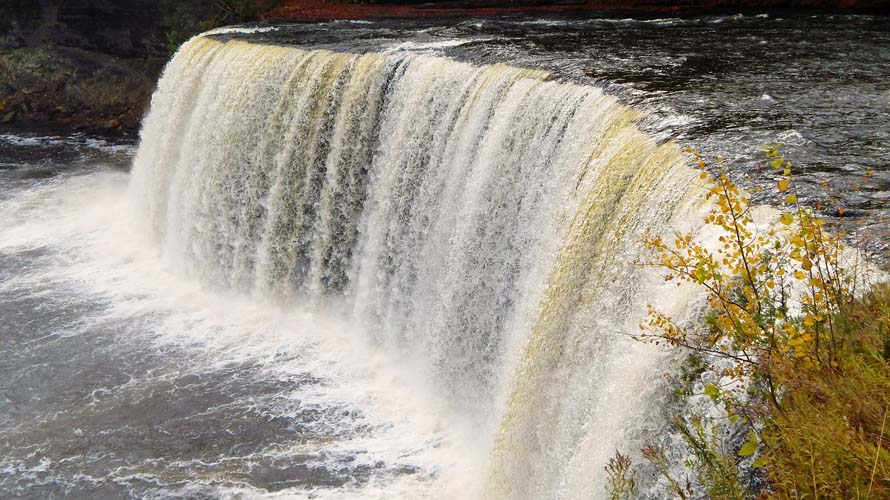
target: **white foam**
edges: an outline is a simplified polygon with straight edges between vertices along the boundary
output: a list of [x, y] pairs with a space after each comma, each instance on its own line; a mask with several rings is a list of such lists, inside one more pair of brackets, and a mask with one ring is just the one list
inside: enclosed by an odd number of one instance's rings
[[[272, 380], [288, 375], [309, 373], [325, 381], [293, 394], [280, 394], [276, 397], [322, 408], [342, 406], [357, 408], [371, 432], [347, 440], [322, 443], [324, 452], [352, 454], [359, 465], [363, 462], [418, 467], [415, 474], [385, 475], [351, 491], [311, 491], [311, 498], [439, 498], [460, 498], [460, 491], [466, 491], [466, 443], [461, 442], [460, 420], [444, 411], [415, 379], [399, 369], [393, 357], [368, 344], [351, 321], [338, 315], [294, 305], [266, 304], [238, 294], [211, 291], [170, 271], [158, 257], [157, 248], [147, 242], [141, 222], [133, 218], [127, 202], [127, 174], [106, 171], [95, 174], [61, 178], [21, 191], [0, 204], [0, 251], [13, 252], [34, 248], [49, 249], [48, 267], [16, 276], [15, 286], [55, 283], [81, 295], [108, 299], [110, 308], [97, 315], [83, 318], [82, 331], [90, 331], [90, 326], [149, 317], [152, 343], [199, 351], [220, 363], [259, 362], [266, 367], [260, 374]], [[250, 496], [274, 498], [309, 498], [310, 493], [298, 489], [272, 493], [251, 490]], [[320, 444], [307, 443], [277, 453], [317, 451]], [[214, 370], [210, 364], [193, 370]]]
[[238, 34], [246, 34], [267, 33], [277, 31], [279, 27], [269, 26], [246, 27], [244, 26], [228, 26], [213, 29], [201, 34], [203, 35]]

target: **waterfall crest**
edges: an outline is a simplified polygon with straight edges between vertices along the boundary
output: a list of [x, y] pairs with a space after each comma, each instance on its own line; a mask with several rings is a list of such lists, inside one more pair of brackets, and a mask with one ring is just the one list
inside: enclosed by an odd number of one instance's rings
[[478, 423], [480, 445], [491, 458], [487, 472], [480, 473], [480, 493], [489, 498], [587, 498], [602, 495], [602, 466], [617, 448], [629, 450], [645, 431], [639, 417], [655, 404], [664, 357], [659, 351], [629, 340], [649, 302], [681, 313], [691, 298], [673, 288], [666, 291], [651, 272], [638, 266], [642, 232], [694, 224], [701, 197], [674, 144], [659, 145], [636, 128], [638, 114], [596, 88], [547, 80], [547, 73], [502, 65], [476, 66], [421, 53], [349, 54], [198, 37], [184, 45], [165, 70], [144, 125], [132, 173], [131, 196], [169, 265], [212, 286], [280, 300], [324, 301], [345, 307], [380, 345], [422, 368], [429, 382], [452, 408]]

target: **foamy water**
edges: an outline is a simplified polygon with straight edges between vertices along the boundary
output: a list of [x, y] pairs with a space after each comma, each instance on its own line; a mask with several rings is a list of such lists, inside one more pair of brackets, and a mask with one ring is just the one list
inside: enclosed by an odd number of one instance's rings
[[[126, 380], [97, 380], [73, 405], [56, 411], [53, 400], [35, 404], [28, 421], [5, 422], [0, 438], [15, 450], [0, 459], [0, 489], [11, 494], [70, 491], [88, 494], [119, 488], [141, 497], [176, 497], [211, 493], [219, 497], [330, 498], [460, 498], [473, 460], [463, 439], [460, 419], [442, 410], [428, 393], [386, 353], [367, 345], [352, 323], [338, 314], [294, 304], [269, 304], [232, 293], [215, 292], [171, 272], [160, 260], [158, 249], [147, 242], [141, 221], [133, 217], [127, 198], [128, 174], [99, 167], [93, 172], [68, 175], [19, 189], [0, 205], [0, 247], [4, 270], [0, 293], [6, 299], [34, 298], [33, 309], [18, 311], [39, 324], [25, 344], [35, 358], [48, 353], [64, 364], [66, 351], [53, 345], [66, 340], [79, 358], [80, 350], [99, 349], [104, 363], [122, 363]], [[221, 447], [218, 454], [201, 452], [201, 434], [221, 440], [207, 425], [232, 425], [230, 440], [251, 442], [242, 455]], [[159, 444], [152, 457], [127, 452], [136, 443], [131, 425]], [[164, 421], [132, 413], [140, 409], [183, 422], [184, 436], [164, 437]], [[32, 364], [5, 368], [14, 379], [27, 380]], [[181, 452], [163, 449], [191, 439], [194, 450]], [[58, 319], [46, 308], [59, 312], [74, 304], [77, 310]], [[21, 325], [6, 324], [7, 334], [25, 335]], [[159, 409], [143, 399], [162, 393]], [[286, 471], [277, 475], [303, 477], [276, 482], [274, 469]], [[271, 430], [263, 428], [263, 419], [284, 423]], [[121, 357], [146, 356], [145, 365]], [[51, 369], [40, 382], [55, 383]], [[225, 384], [217, 387], [212, 380], [225, 377]], [[101, 348], [89, 342], [101, 337]], [[234, 397], [220, 397], [220, 391], [228, 391]], [[272, 472], [257, 473], [265, 465]]]

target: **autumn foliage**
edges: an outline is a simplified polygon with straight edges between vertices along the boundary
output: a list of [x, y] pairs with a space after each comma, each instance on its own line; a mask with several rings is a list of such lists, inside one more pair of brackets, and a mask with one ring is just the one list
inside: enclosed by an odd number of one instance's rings
[[[783, 157], [778, 146], [766, 148], [767, 160], [777, 173], [776, 191], [781, 207], [774, 220], [755, 220], [748, 194], [733, 183], [722, 158], [710, 165], [696, 150], [688, 150], [713, 203], [703, 222], [717, 233], [717, 245], [698, 240], [691, 234], [674, 233], [673, 237], [647, 236], [644, 242], [653, 257], [646, 263], [663, 270], [667, 281], [701, 287], [708, 298], [702, 326], [683, 324], [651, 305], [639, 339], [689, 349], [700, 370], [716, 373], [721, 382], [704, 385], [704, 393], [725, 409], [730, 424], [747, 430], [747, 439], [728, 451], [715, 429], [697, 419], [677, 418], [677, 426], [693, 458], [686, 464], [696, 475], [697, 490], [672, 477], [663, 454], [651, 446], [642, 453], [667, 479], [669, 492], [679, 498], [692, 498], [696, 490], [714, 499], [770, 498], [779, 499], [890, 499], [890, 340], [890, 286], [872, 283], [872, 274], [844, 244], [844, 234], [829, 231], [827, 222], [799, 202], [793, 186], [792, 163]], [[765, 471], [766, 486], [741, 488], [739, 466], [743, 463]]]

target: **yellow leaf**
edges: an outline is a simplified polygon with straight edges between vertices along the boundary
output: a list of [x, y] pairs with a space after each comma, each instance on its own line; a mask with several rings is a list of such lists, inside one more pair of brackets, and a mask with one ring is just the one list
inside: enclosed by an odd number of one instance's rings
[[801, 271], [797, 271], [794, 273], [794, 277], [799, 280], [800, 280], [804, 279], [806, 275]]
[[785, 225], [789, 225], [793, 222], [793, 218], [792, 214], [788, 213], [783, 213], [781, 217], [780, 218], [781, 223]]
[[781, 157], [777, 157], [771, 162], [771, 166], [776, 169], [781, 168], [782, 164], [783, 164], [783, 160]]
[[788, 188], [788, 181], [783, 179], [778, 182], [778, 189], [783, 192], [787, 190]]
[[797, 202], [797, 197], [795, 194], [791, 194], [785, 197], [785, 203], [792, 204]]
[[792, 175], [791, 174], [791, 170], [790, 167], [786, 167], [783, 171], [783, 175], [788, 176]]

